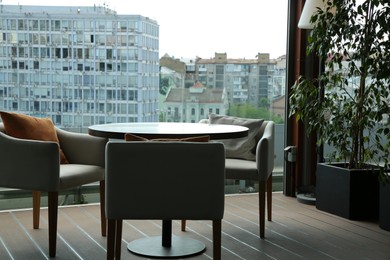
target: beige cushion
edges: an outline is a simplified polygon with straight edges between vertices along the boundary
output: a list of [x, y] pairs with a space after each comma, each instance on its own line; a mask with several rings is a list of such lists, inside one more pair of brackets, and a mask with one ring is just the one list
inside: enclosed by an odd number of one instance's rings
[[[57, 136], [56, 130], [54, 125], [50, 118], [38, 118], [29, 116], [22, 114], [12, 113], [0, 111], [0, 113], [4, 126], [6, 134], [13, 137], [23, 139], [37, 140], [44, 141], [51, 141], [55, 142], [59, 144], [59, 140]], [[60, 163], [65, 164], [69, 163], [65, 155], [60, 148]]]
[[256, 159], [255, 154], [257, 142], [260, 133], [261, 127], [264, 121], [263, 119], [256, 119], [242, 118], [222, 115], [210, 114], [209, 116], [210, 124], [222, 124], [237, 125], [246, 127], [249, 129], [247, 137], [232, 139], [221, 140], [225, 147], [226, 157], [229, 158], [235, 158], [255, 161]]

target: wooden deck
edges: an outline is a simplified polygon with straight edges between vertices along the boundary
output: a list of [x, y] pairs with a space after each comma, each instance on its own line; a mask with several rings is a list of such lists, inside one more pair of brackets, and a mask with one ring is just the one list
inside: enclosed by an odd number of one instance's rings
[[[377, 223], [351, 221], [319, 211], [313, 206], [298, 203], [294, 198], [286, 197], [280, 193], [273, 193], [273, 222], [266, 222], [266, 240], [259, 239], [258, 216], [258, 203], [257, 194], [243, 195], [227, 195], [226, 200], [225, 216], [222, 225], [222, 258], [227, 260], [234, 259], [380, 259], [390, 259], [390, 232], [380, 229]], [[59, 216], [57, 250], [57, 259], [89, 259], [94, 260], [106, 258], [106, 238], [100, 236], [99, 205], [88, 205], [61, 207], [59, 211]], [[32, 210], [0, 211], [0, 259], [48, 259], [47, 209], [42, 209], [41, 218], [41, 230], [32, 230]], [[148, 236], [161, 235], [161, 221], [125, 221], [123, 230], [122, 259], [145, 259], [127, 252], [126, 245], [129, 241]], [[173, 221], [173, 234], [195, 238], [206, 244], [207, 250], [202, 254], [189, 259], [212, 259], [211, 221], [188, 221], [187, 232], [180, 232], [180, 221]]]

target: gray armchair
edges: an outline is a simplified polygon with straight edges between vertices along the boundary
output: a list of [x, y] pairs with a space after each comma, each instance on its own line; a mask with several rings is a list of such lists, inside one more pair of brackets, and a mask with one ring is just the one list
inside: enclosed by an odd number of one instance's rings
[[129, 250], [138, 254], [158, 257], [161, 253], [166, 257], [176, 257], [194, 254], [203, 250], [204, 244], [198, 251], [199, 242], [176, 236], [171, 237], [171, 221], [177, 219], [204, 220], [212, 220], [213, 226], [213, 259], [221, 259], [221, 223], [224, 212], [224, 179], [225, 153], [223, 145], [218, 143], [178, 142], [141, 142], [108, 142], [106, 150], [106, 214], [108, 222], [107, 253], [107, 259], [119, 259], [121, 255], [122, 233], [122, 219], [163, 219], [163, 226], [162, 237], [148, 237], [132, 241], [128, 246]]
[[[263, 122], [260, 128], [260, 132], [254, 138], [256, 139], [255, 160], [251, 160], [232, 158], [227, 157], [225, 163], [226, 179], [247, 180], [258, 181], [259, 185], [259, 233], [261, 238], [265, 238], [265, 208], [266, 192], [267, 194], [267, 217], [270, 222], [272, 219], [272, 174], [274, 166], [274, 145], [275, 127], [273, 121], [263, 121]], [[199, 123], [210, 123], [210, 119], [202, 119]], [[183, 221], [182, 228], [183, 232], [185, 229], [185, 221]]]
[[226, 179], [251, 180], [258, 181], [259, 185], [259, 215], [260, 237], [264, 239], [265, 227], [265, 204], [266, 192], [267, 194], [267, 217], [270, 222], [272, 219], [272, 174], [274, 166], [274, 139], [275, 133], [274, 126], [274, 122], [270, 121], [264, 121], [261, 128], [261, 137], [258, 141], [256, 147], [256, 161], [247, 160], [230, 158], [226, 158], [226, 164], [225, 168], [226, 172]]
[[21, 189], [33, 191], [33, 225], [34, 229], [39, 229], [40, 196], [41, 192], [47, 192], [48, 196], [49, 242], [49, 256], [53, 258], [56, 254], [57, 223], [58, 205], [58, 193], [59, 191], [98, 181], [100, 182], [101, 218], [101, 232], [104, 237], [106, 234], [106, 224], [104, 208], [105, 196], [104, 190], [105, 186], [104, 178], [105, 164], [105, 147], [107, 139], [90, 136], [86, 134], [72, 133], [56, 128], [61, 147], [67, 157], [69, 164], [60, 164], [59, 159], [59, 148], [57, 143], [53, 142], [30, 140], [15, 138], [5, 134], [4, 126], [0, 122], [0, 187]]

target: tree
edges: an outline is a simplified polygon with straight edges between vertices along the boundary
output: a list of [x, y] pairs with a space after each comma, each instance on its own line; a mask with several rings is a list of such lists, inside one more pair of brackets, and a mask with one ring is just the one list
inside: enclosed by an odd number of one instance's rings
[[168, 92], [169, 88], [169, 78], [165, 78], [164, 76], [164, 78], [160, 76], [159, 91], [160, 94], [165, 96]]
[[383, 165], [385, 169], [389, 169], [390, 145], [389, 141], [390, 135], [390, 44], [389, 40], [390, 30], [390, 11], [389, 0], [365, 0], [360, 4], [356, 4], [356, 0], [324, 1], [325, 9], [319, 9], [311, 18], [314, 27], [309, 36], [308, 53], [315, 53], [324, 63], [325, 69], [316, 79], [308, 79], [302, 76], [296, 81], [289, 99], [290, 105], [290, 116], [296, 115], [297, 120], [302, 120], [308, 125], [308, 133], [318, 133], [318, 145], [328, 144], [336, 150], [330, 156], [330, 160], [345, 162], [345, 166], [351, 169], [363, 169], [373, 165], [378, 166]]

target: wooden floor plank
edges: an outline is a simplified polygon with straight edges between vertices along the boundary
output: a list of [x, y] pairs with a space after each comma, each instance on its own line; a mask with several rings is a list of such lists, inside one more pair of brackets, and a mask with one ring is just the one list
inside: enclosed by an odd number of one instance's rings
[[[380, 229], [377, 223], [347, 220], [318, 210], [313, 206], [299, 203], [295, 198], [286, 197], [279, 193], [273, 193], [273, 222], [266, 221], [266, 239], [259, 239], [258, 206], [258, 194], [227, 195], [225, 202], [225, 212], [222, 224], [222, 259], [365, 259], [390, 259], [390, 232]], [[105, 259], [107, 239], [101, 236], [99, 208], [97, 204], [60, 207], [59, 212], [58, 224], [57, 259]], [[0, 212], [0, 259], [45, 259], [48, 255], [47, 209], [41, 208], [40, 230], [32, 229], [32, 210], [5, 211]], [[160, 220], [125, 220], [123, 227], [122, 252], [122, 259], [146, 259], [132, 254], [127, 249], [127, 243], [134, 240], [150, 236], [160, 236], [162, 228]], [[206, 246], [206, 252], [189, 259], [212, 259], [212, 221], [187, 221], [187, 232], [181, 232], [179, 220], [174, 220], [172, 232], [175, 236], [189, 237], [203, 242]]]

